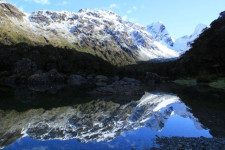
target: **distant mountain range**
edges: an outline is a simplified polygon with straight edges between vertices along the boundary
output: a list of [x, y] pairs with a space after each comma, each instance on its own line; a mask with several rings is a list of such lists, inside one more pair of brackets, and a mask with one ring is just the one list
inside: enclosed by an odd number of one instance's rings
[[[84, 47], [89, 49], [88, 53], [93, 53], [97, 55], [114, 55], [117, 53], [119, 57], [123, 57], [131, 63], [139, 61], [146, 61], [158, 59], [161, 60], [166, 60], [179, 57], [181, 53], [179, 51], [185, 51], [189, 49], [191, 44], [199, 35], [206, 26], [202, 25], [198, 26], [193, 35], [183, 37], [174, 41], [163, 24], [158, 22], [146, 27], [135, 23], [125, 21], [118, 15], [111, 11], [98, 10], [82, 9], [77, 13], [66, 11], [57, 12], [48, 10], [37, 11], [30, 14], [26, 14], [7, 2], [2, 0], [0, 0], [0, 12], [1, 16], [0, 27], [0, 37], [1, 43], [8, 45], [24, 42], [34, 45], [51, 45], [59, 47], [79, 47]], [[110, 59], [105, 56], [104, 57], [105, 60]]]
[[166, 28], [164, 24], [160, 22], [156, 22], [149, 26], [147, 26], [147, 30], [152, 36], [155, 41], [159, 42], [163, 45], [167, 46], [168, 48], [173, 50], [178, 51], [184, 52], [190, 49], [191, 48], [191, 44], [195, 41], [194, 40], [198, 38], [199, 36], [207, 27], [206, 25], [202, 24], [197, 25], [197, 26], [195, 29], [194, 33], [189, 36], [187, 35], [182, 37], [175, 40], [169, 35], [169, 33]]

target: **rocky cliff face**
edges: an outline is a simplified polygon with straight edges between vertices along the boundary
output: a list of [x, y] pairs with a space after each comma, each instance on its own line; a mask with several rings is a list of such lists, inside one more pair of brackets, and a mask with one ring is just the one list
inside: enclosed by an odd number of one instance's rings
[[17, 8], [12, 5], [11, 5], [5, 1], [4, 0], [0, 0], [0, 10], [1, 18], [6, 17], [14, 17], [20, 20], [23, 20], [24, 15], [25, 17], [24, 13], [23, 13], [17, 9]]
[[194, 40], [198, 38], [199, 36], [204, 30], [207, 26], [203, 24], [201, 24], [197, 25], [193, 34], [184, 36], [175, 40], [173, 40], [166, 28], [164, 24], [160, 22], [155, 22], [148, 26], [147, 25], [147, 30], [152, 36], [154, 40], [159, 42], [163, 45], [170, 49], [172, 49], [179, 52], [183, 53], [191, 48], [191, 44], [195, 41]]
[[168, 48], [173, 47], [174, 43], [174, 42], [166, 28], [164, 24], [160, 22], [157, 22], [153, 23], [149, 26], [147, 26], [147, 31], [153, 36], [154, 40], [159, 42], [168, 47]]
[[[37, 11], [30, 14], [26, 14], [20, 11], [11, 5], [5, 2], [0, 4], [2, 7], [6, 7], [10, 6], [16, 10], [16, 12], [8, 10], [11, 14], [4, 12], [5, 8], [0, 9], [5, 15], [5, 17], [12, 26], [13, 27], [7, 30], [13, 30], [16, 34], [20, 35], [21, 34], [32, 43], [51, 44], [57, 46], [75, 46], [88, 47], [96, 51], [121, 52], [137, 61], [147, 61], [153, 59], [166, 59], [176, 57], [178, 57], [178, 53], [168, 48], [166, 49], [162, 47], [161, 43], [153, 38], [151, 34], [147, 31], [146, 27], [133, 23], [124, 21], [120, 16], [111, 11], [83, 9], [76, 13], [72, 12], [64, 11], [58, 12], [46, 10]], [[3, 39], [2, 43], [16, 43], [20, 42], [19, 38], [15, 38], [15, 35], [11, 40]]]
[[177, 57], [178, 55], [177, 53], [169, 49], [165, 50], [158, 46], [155, 42], [157, 42], [152, 37], [147, 31], [145, 27], [143, 26], [122, 20], [122, 18], [113, 12], [109, 11], [97, 10], [82, 9], [77, 13], [69, 12], [63, 11], [65, 12], [41, 11], [35, 12], [28, 16], [30, 21], [35, 24], [34, 26], [42, 28], [46, 30], [55, 31], [56, 34], [60, 34], [65, 38], [70, 40], [70, 42], [76, 42], [82, 45], [87, 45], [99, 50], [100, 49], [111, 51], [124, 51], [137, 60], [148, 60], [158, 58], [166, 58]]

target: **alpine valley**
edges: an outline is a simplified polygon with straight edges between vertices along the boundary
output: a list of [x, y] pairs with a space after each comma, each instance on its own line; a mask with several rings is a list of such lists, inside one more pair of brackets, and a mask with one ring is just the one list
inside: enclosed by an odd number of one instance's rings
[[[159, 60], [172, 59], [180, 56], [179, 50], [183, 52], [189, 49], [189, 45], [195, 40], [206, 26], [198, 26], [195, 32], [190, 36], [185, 36], [175, 41], [174, 42], [163, 24], [158, 22], [146, 27], [138, 24], [126, 21], [112, 11], [98, 10], [82, 9], [77, 13], [66, 11], [57, 12], [48, 10], [37, 11], [30, 14], [27, 14], [19, 10], [7, 2], [1, 0], [0, 4], [1, 18], [0, 26], [1, 28], [1, 43], [7, 45], [16, 44], [22, 42], [34, 45], [52, 45], [56, 47], [67, 47], [80, 49], [80, 47], [87, 48], [89, 53], [94, 53], [98, 55], [104, 54], [113, 55], [118, 54], [118, 57], [123, 57], [127, 60], [127, 64], [131, 64], [140, 61]], [[104, 56], [102, 56], [106, 61], [112, 62], [108, 58]], [[116, 61], [111, 63], [119, 65]]]
[[[125, 20], [111, 10], [100, 10], [82, 9], [77, 12], [44, 10], [36, 11], [29, 14], [22, 11], [4, 0], [0, 0], [0, 149], [7, 150], [22, 150], [26, 149], [37, 150], [82, 150], [86, 149], [99, 150], [112, 149], [135, 150], [152, 149], [162, 150], [166, 149], [170, 150], [191, 149], [201, 150], [205, 149], [214, 150], [225, 149], [225, 60], [225, 11], [220, 13], [218, 17], [208, 26], [199, 24], [191, 35], [186, 35], [177, 39], [172, 37], [163, 22], [155, 22], [145, 26]], [[25, 0], [27, 5], [40, 2], [40, 0]], [[54, 0], [43, 0], [46, 2], [51, 1], [51, 5]], [[167, 7], [168, 3], [162, 2]]]

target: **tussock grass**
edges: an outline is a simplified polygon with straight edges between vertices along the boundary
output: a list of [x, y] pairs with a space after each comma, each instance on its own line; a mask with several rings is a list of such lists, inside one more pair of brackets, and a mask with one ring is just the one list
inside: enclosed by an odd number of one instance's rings
[[221, 89], [225, 89], [225, 78], [221, 78], [217, 80], [209, 83], [209, 86], [215, 88]]
[[186, 79], [180, 79], [173, 81], [174, 83], [182, 85], [192, 86], [197, 85], [197, 80], [193, 78], [188, 78]]

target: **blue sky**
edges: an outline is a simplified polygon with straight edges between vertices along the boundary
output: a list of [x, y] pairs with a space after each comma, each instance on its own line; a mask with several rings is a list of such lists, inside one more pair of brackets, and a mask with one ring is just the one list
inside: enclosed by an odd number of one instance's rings
[[28, 13], [38, 10], [45, 9], [55, 10], [58, 11], [63, 10], [67, 10], [76, 12], [82, 8], [99, 9], [110, 9], [112, 10], [124, 18], [124, 19], [144, 25], [148, 25], [156, 21], [160, 21], [164, 23], [172, 37], [176, 38], [180, 37], [184, 35], [190, 35], [194, 30], [196, 26], [200, 23], [208, 25], [214, 20], [218, 17], [220, 12], [225, 11], [225, 0], [5, 0], [15, 5], [19, 8]]

